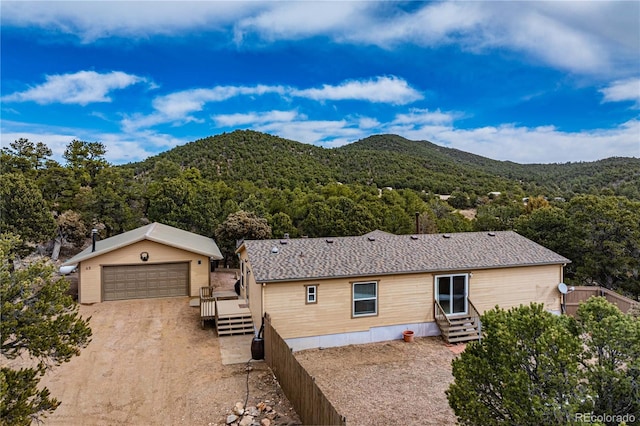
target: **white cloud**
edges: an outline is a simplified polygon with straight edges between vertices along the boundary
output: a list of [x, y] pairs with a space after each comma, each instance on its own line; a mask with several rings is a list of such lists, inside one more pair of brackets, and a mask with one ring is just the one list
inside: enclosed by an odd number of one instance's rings
[[1, 146], [8, 146], [12, 142], [20, 138], [26, 138], [32, 141], [45, 143], [52, 151], [52, 158], [62, 164], [66, 163], [62, 155], [68, 145], [73, 139], [92, 142], [97, 141], [103, 143], [107, 149], [105, 157], [108, 162], [116, 164], [139, 161], [163, 151], [168, 150], [194, 139], [182, 139], [169, 135], [151, 131], [144, 131], [128, 133], [108, 133], [86, 129], [39, 125], [39, 124], [8, 121], [3, 121], [0, 136]]
[[531, 10], [526, 13], [514, 13], [513, 20], [505, 20], [509, 23], [505, 27], [505, 37], [489, 41], [488, 44], [509, 46], [528, 53], [545, 63], [550, 64], [562, 69], [588, 73], [600, 71], [603, 67], [607, 67], [611, 59], [607, 50], [592, 34], [571, 26], [554, 15], [541, 13], [535, 10]]
[[266, 7], [259, 2], [201, 1], [184, 2], [180, 1], [51, 1], [34, 3], [29, 1], [10, 1], [2, 2], [2, 25], [25, 27], [32, 27], [36, 26], [65, 34], [77, 35], [83, 43], [89, 43], [99, 39], [117, 37], [144, 39], [154, 35], [178, 35], [187, 31], [196, 31], [200, 30], [217, 31], [242, 18]]
[[627, 73], [637, 70], [637, 60], [640, 43], [638, 35], [638, 20], [640, 16], [640, 4], [636, 2], [506, 2], [484, 1], [480, 2], [429, 2], [412, 14], [382, 15], [373, 19], [385, 19], [384, 25], [375, 25], [380, 31], [370, 31], [370, 26], [355, 27], [349, 35], [350, 41], [373, 43], [382, 46], [394, 46], [411, 42], [424, 46], [436, 46], [444, 44], [457, 44], [465, 50], [482, 54], [490, 50], [504, 48], [525, 54], [525, 60], [536, 62], [572, 72], [591, 74]]
[[[60, 163], [64, 163], [63, 155], [67, 145], [74, 139], [80, 139], [74, 132], [66, 132], [67, 129], [57, 129], [63, 131], [59, 133], [52, 132], [53, 129], [46, 129], [31, 131], [26, 130], [30, 126], [18, 126], [15, 127], [24, 127], [26, 131], [13, 131], [13, 129], [8, 131], [4, 128], [0, 135], [2, 147], [8, 147], [9, 144], [21, 138], [27, 139], [33, 142], [42, 142], [52, 150], [52, 157]], [[13, 127], [18, 123], [3, 123], [3, 127], [7, 125]]]
[[195, 89], [178, 92], [156, 98], [153, 102], [153, 107], [158, 111], [164, 115], [171, 118], [175, 117], [178, 118], [186, 116], [192, 112], [201, 111], [206, 103], [213, 102], [220, 102], [238, 96], [243, 96], [264, 95], [270, 93], [276, 93], [282, 95], [286, 92], [282, 86], [255, 85], [257, 86], [220, 86], [210, 89]]
[[258, 131], [277, 135], [281, 137], [305, 143], [330, 147], [343, 145], [362, 137], [364, 133], [356, 127], [356, 123], [345, 120], [301, 120], [290, 122], [276, 122], [260, 124], [252, 128]]
[[272, 111], [222, 115], [213, 117], [218, 125], [233, 128], [249, 128], [302, 142], [329, 147], [338, 147], [375, 134], [396, 134], [412, 140], [427, 140], [437, 144], [473, 153], [494, 159], [526, 163], [561, 163], [573, 161], [592, 161], [615, 156], [640, 157], [640, 121], [634, 119], [611, 129], [597, 129], [574, 132], [562, 131], [553, 126], [525, 127], [507, 123], [502, 125], [473, 128], [459, 128], [455, 121], [464, 115], [458, 112], [421, 109], [416, 108], [397, 114], [389, 121], [380, 121], [377, 117], [357, 116], [347, 116], [340, 120], [314, 120], [293, 111]]
[[363, 129], [374, 129], [379, 127], [380, 123], [377, 119], [368, 117], [358, 117], [357, 120], [357, 124], [358, 128]]
[[[166, 123], [174, 123], [203, 122], [202, 118], [195, 117], [195, 113], [203, 111], [208, 103], [221, 102], [240, 96], [262, 96], [270, 94], [274, 94], [284, 99], [295, 97], [309, 99], [315, 101], [324, 101], [328, 100], [343, 101], [350, 100], [398, 105], [406, 104], [423, 98], [420, 92], [410, 87], [406, 81], [397, 77], [377, 77], [366, 80], [355, 80], [347, 81], [335, 86], [331, 85], [324, 85], [318, 89], [297, 89], [292, 87], [263, 85], [249, 86], [219, 86], [212, 88], [198, 88], [173, 93], [155, 98], [152, 102], [154, 112], [148, 115], [139, 114], [130, 116], [122, 120], [121, 124], [125, 130], [132, 131], [136, 129], [147, 128]], [[220, 115], [215, 119], [224, 120], [232, 120], [249, 119], [240, 115]]]
[[80, 71], [72, 74], [52, 75], [46, 75], [46, 82], [22, 92], [18, 92], [2, 97], [3, 102], [22, 102], [33, 101], [42, 105], [56, 103], [86, 105], [90, 103], [108, 102], [112, 100], [108, 95], [112, 90], [122, 89], [147, 80], [141, 77], [117, 71], [102, 74], [92, 71]]
[[560, 163], [572, 161], [592, 161], [615, 156], [640, 157], [640, 121], [632, 120], [612, 129], [599, 129], [577, 132], [562, 132], [551, 126], [542, 126], [533, 128], [517, 126], [510, 124], [469, 129], [456, 128], [452, 125], [426, 125], [418, 128], [403, 123], [393, 122], [386, 128], [386, 132], [398, 134], [411, 140], [428, 140], [432, 142], [498, 160], [505, 160], [523, 163]]
[[157, 97], [151, 102], [155, 112], [148, 115], [137, 114], [123, 119], [121, 123], [124, 128], [129, 131], [142, 128], [146, 128], [165, 123], [203, 122], [202, 118], [195, 118], [193, 114], [204, 110], [206, 104], [214, 102], [221, 102], [237, 96], [256, 96], [270, 93], [285, 94], [285, 89], [280, 86], [257, 85], [252, 87], [244, 86], [220, 86], [213, 88], [200, 88], [176, 92], [166, 95]]
[[394, 48], [399, 45], [414, 44], [427, 47], [434, 47], [445, 44], [456, 44], [465, 50], [481, 54], [493, 49], [506, 49], [523, 54], [526, 60], [573, 72], [591, 74], [624, 74], [637, 69], [637, 57], [640, 46], [637, 23], [640, 16], [640, 4], [636, 2], [507, 2], [481, 1], [477, 2], [427, 2], [419, 4], [410, 12], [403, 11], [397, 4], [377, 2], [349, 2], [333, 3], [327, 8], [325, 3], [293, 3], [273, 3], [270, 7], [235, 23], [235, 33], [255, 34], [267, 41], [299, 39], [316, 36], [327, 36], [340, 43], [372, 44], [387, 48]]
[[272, 122], [288, 123], [297, 120], [306, 119], [306, 116], [300, 114], [295, 111], [270, 111], [266, 112], [239, 113], [231, 114], [223, 114], [212, 116], [213, 121], [220, 127], [226, 127], [241, 126], [249, 124], [252, 125], [259, 125], [263, 123], [274, 123]]
[[[633, 119], [612, 129], [599, 129], [577, 132], [563, 132], [552, 126], [524, 127], [511, 124], [465, 129], [457, 127], [452, 119], [445, 119], [440, 117], [455, 117], [455, 113], [439, 112], [432, 119], [429, 111], [414, 110], [406, 114], [398, 114], [391, 122], [381, 122], [372, 117], [350, 116], [340, 120], [312, 120], [294, 111], [274, 111], [222, 115], [213, 117], [221, 125], [239, 128], [249, 128], [301, 142], [330, 147], [338, 147], [375, 134], [392, 133], [413, 140], [427, 140], [437, 144], [473, 153], [497, 160], [507, 160], [522, 163], [562, 163], [572, 161], [593, 161], [614, 156], [640, 157], [640, 121]], [[58, 128], [6, 121], [2, 122], [1, 141], [3, 146], [23, 137], [36, 142], [42, 141], [52, 149], [57, 160], [62, 162], [62, 155], [67, 144], [74, 139], [103, 142], [107, 148], [106, 160], [116, 164], [138, 161], [198, 138], [180, 138], [150, 130], [107, 133], [83, 129]], [[416, 117], [418, 124], [406, 118], [411, 116]]]
[[336, 86], [324, 84], [321, 89], [315, 88], [292, 91], [292, 95], [320, 101], [327, 100], [359, 100], [378, 103], [387, 103], [397, 105], [402, 105], [423, 99], [423, 95], [415, 89], [411, 88], [405, 80], [397, 77], [392, 76], [390, 77], [378, 77], [368, 80], [350, 81], [346, 81]]
[[243, 18], [234, 23], [234, 38], [237, 43], [242, 42], [246, 35], [257, 34], [265, 40], [300, 39], [325, 34], [341, 34], [349, 31], [349, 28], [358, 27], [367, 23], [370, 13], [371, 5], [364, 2], [305, 2], [300, 1], [296, 2], [272, 2], [264, 9]]
[[[413, 13], [390, 13], [384, 10], [378, 10], [378, 16], [371, 16], [371, 21], [365, 25], [352, 27], [352, 31], [347, 35], [347, 39], [353, 42], [363, 42], [391, 48], [398, 44], [413, 43], [423, 46], [433, 46], [457, 42], [462, 36], [466, 36], [481, 29], [483, 24], [490, 16], [480, 2], [438, 2], [430, 4], [426, 3]], [[371, 26], [376, 26], [376, 31], [370, 31]], [[380, 21], [385, 20], [385, 25]]]
[[600, 90], [600, 92], [604, 95], [603, 102], [610, 102], [633, 101], [635, 102], [635, 107], [640, 107], [640, 78], [629, 78], [631, 79], [620, 80], [613, 82], [607, 87]]
[[169, 150], [179, 145], [182, 145], [194, 139], [178, 138], [170, 135], [152, 131], [141, 131], [128, 134], [108, 133], [96, 133], [91, 140], [97, 140], [105, 144], [107, 148], [106, 158], [110, 162], [117, 164], [140, 161], [145, 159], [160, 152]]
[[474, 2], [434, 2], [414, 3], [408, 12], [401, 2], [296, 2], [212, 1], [178, 2], [171, 1], [39, 2], [35, 8], [32, 2], [2, 2], [2, 25], [45, 28], [56, 33], [75, 34], [87, 43], [101, 38], [123, 37], [143, 39], [154, 35], [181, 36], [207, 31], [217, 33], [226, 38], [225, 42], [247, 43], [283, 40], [297, 40], [320, 36], [342, 43], [371, 44], [386, 47], [410, 44], [425, 46], [456, 44], [469, 51], [482, 53], [488, 49], [508, 49], [525, 55], [527, 60], [578, 73], [623, 75], [637, 70], [637, 55], [640, 48], [638, 33], [640, 3], [631, 1], [601, 2], [555, 2], [551, 1], [525, 2], [482, 1]]
[[[301, 142], [330, 147], [338, 147], [375, 134], [397, 134], [411, 140], [427, 140], [437, 144], [473, 153], [494, 159], [526, 163], [561, 163], [573, 161], [592, 161], [615, 156], [640, 157], [640, 120], [631, 120], [612, 129], [598, 129], [576, 132], [563, 132], [552, 126], [526, 127], [508, 124], [467, 129], [456, 127], [454, 119], [459, 113], [421, 110], [416, 109], [403, 114], [398, 114], [389, 122], [381, 122], [371, 117], [346, 117], [341, 120], [308, 120], [303, 116], [297, 115], [290, 120], [282, 120], [276, 114], [270, 122], [271, 113], [260, 113], [229, 115], [226, 124], [240, 128], [250, 128]], [[251, 117], [256, 117], [257, 121], [251, 121]]]
[[444, 113], [439, 110], [430, 113], [429, 110], [423, 109], [413, 109], [406, 113], [397, 114], [393, 122], [394, 125], [406, 125], [414, 127], [420, 127], [427, 124], [442, 124], [451, 123], [456, 116], [456, 114], [450, 113]]

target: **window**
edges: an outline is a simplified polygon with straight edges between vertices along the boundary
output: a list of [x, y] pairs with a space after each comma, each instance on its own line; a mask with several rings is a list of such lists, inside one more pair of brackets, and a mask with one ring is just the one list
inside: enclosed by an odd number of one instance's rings
[[317, 303], [317, 285], [307, 285], [305, 286], [306, 292], [306, 304], [313, 304]]
[[352, 313], [353, 317], [366, 316], [372, 316], [377, 315], [377, 282], [363, 282], [361, 283], [353, 283], [352, 288], [353, 301], [352, 308]]

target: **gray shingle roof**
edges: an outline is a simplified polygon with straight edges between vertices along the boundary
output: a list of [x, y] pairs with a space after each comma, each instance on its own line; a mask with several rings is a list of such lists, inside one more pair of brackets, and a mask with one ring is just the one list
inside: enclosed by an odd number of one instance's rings
[[64, 263], [63, 265], [73, 265], [83, 261], [135, 243], [144, 240], [148, 240], [174, 247], [213, 258], [218, 260], [223, 258], [218, 247], [213, 239], [159, 223], [155, 222], [154, 223], [102, 240], [96, 241], [96, 250], [92, 251], [91, 245], [75, 256]]
[[512, 231], [490, 233], [484, 232], [441, 234], [395, 235], [379, 231], [375, 231], [362, 236], [356, 237], [308, 238], [273, 240], [246, 240], [238, 250], [246, 248], [253, 273], [257, 282], [267, 282], [312, 279], [318, 279], [426, 272], [439, 272], [569, 263], [570, 260]]

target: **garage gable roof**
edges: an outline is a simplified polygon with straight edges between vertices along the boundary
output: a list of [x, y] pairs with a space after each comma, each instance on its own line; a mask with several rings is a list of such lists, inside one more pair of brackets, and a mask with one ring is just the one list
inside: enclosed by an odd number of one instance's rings
[[218, 247], [213, 239], [156, 222], [103, 240], [96, 241], [96, 250], [92, 251], [91, 245], [75, 256], [64, 263], [63, 265], [74, 265], [86, 260], [124, 247], [140, 241], [147, 240], [170, 246], [209, 257], [216, 260], [223, 259], [222, 255]]
[[358, 237], [307, 238], [272, 240], [246, 240], [238, 251], [246, 249], [253, 274], [257, 282], [268, 282], [345, 277], [359, 277], [379, 275], [473, 270], [570, 263], [570, 260], [512, 231], [494, 232], [478, 232], [443, 234], [395, 235], [379, 231], [375, 231]]

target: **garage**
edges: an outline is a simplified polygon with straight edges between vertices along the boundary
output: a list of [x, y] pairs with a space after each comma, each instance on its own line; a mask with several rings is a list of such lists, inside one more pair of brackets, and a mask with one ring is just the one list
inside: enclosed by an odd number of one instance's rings
[[216, 261], [223, 259], [214, 239], [155, 222], [102, 240], [93, 232], [90, 245], [63, 264], [59, 273], [77, 273], [78, 285], [78, 303], [88, 304], [119, 300], [166, 297], [199, 297], [200, 288], [211, 285], [211, 269]]
[[103, 300], [108, 301], [141, 298], [150, 298], [180, 296], [187, 296], [189, 287], [189, 265], [186, 261], [181, 263], [103, 266]]

